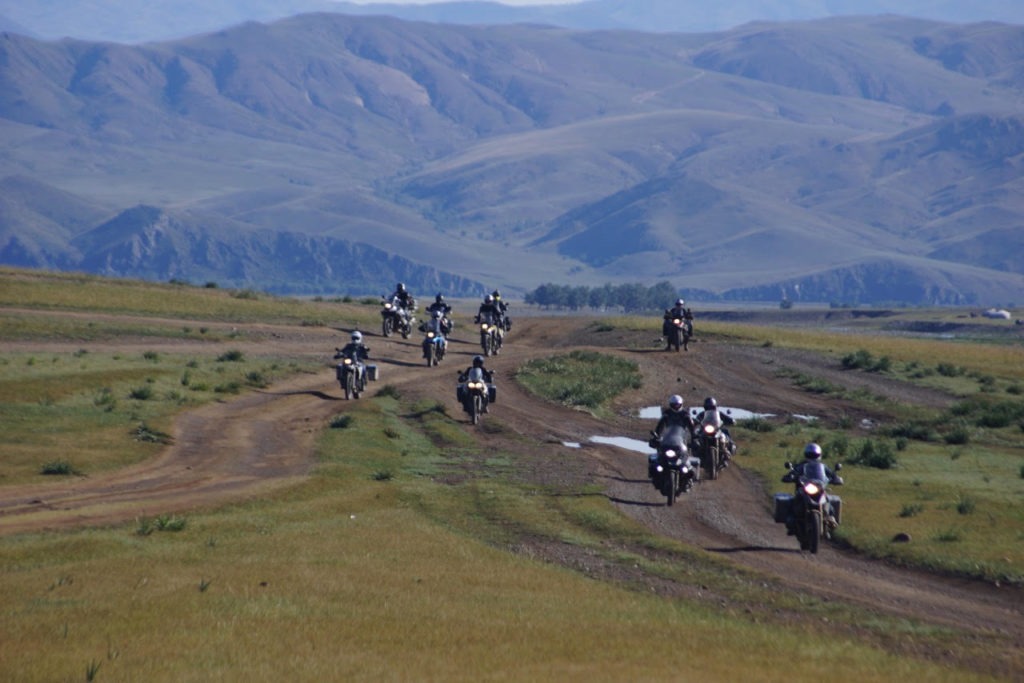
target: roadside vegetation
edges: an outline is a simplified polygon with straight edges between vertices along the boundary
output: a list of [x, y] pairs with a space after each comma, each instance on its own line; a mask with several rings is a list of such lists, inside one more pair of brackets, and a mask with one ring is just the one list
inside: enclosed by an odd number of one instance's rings
[[[654, 535], [616, 512], [598, 486], [543, 485], [521, 476], [521, 468], [551, 466], [532, 442], [514, 451], [494, 450], [437, 402], [407, 396], [386, 384], [320, 426], [317, 469], [307, 481], [251, 501], [183, 515], [146, 514], [117, 527], [0, 537], [0, 660], [10, 680], [484, 680], [493, 679], [581, 681], [678, 680], [681, 671], [706, 680], [792, 681], [795, 651], [801, 653], [799, 678], [955, 681], [987, 679], [976, 671], [928, 660], [920, 652], [965, 652], [976, 661], [1007, 646], [997, 638], [964, 643], [958, 633], [788, 593], [705, 552]], [[263, 358], [245, 335], [197, 341], [189, 354], [158, 349], [162, 330], [182, 329], [221, 306], [227, 320], [249, 320], [251, 300], [215, 290], [193, 292], [150, 334], [148, 320], [180, 286], [147, 286], [148, 299], [134, 283], [99, 282], [113, 300], [127, 296], [140, 320], [125, 351], [93, 350], [71, 341], [66, 352], [25, 351], [25, 341], [50, 339], [44, 324], [24, 336], [0, 337], [0, 414], [5, 432], [0, 488], [109, 471], [157, 454], [170, 437], [173, 416], [208, 401], [225, 400], [316, 367], [308, 358]], [[989, 562], [967, 530], [1014, 526], [1016, 547], [1000, 535], [987, 537], [1019, 554], [1021, 519], [1001, 518], [992, 501], [1021, 501], [1020, 428], [1012, 422], [1004, 427], [970, 427], [969, 444], [986, 448], [982, 460], [944, 442], [873, 433], [865, 438], [893, 444], [893, 467], [849, 466], [844, 541], [870, 550], [885, 523], [927, 522], [929, 531], [958, 539], [937, 540], [927, 548], [954, 549], [971, 562]], [[810, 435], [855, 454], [862, 438], [851, 424], [819, 422], [737, 428], [743, 465], [777, 480], [782, 462]], [[89, 312], [90, 287], [79, 287], [83, 300], [49, 287], [0, 305], [0, 322], [53, 308]], [[615, 387], [637, 387], [636, 370], [607, 354], [565, 355], [535, 367], [596, 365]], [[308, 317], [296, 302], [259, 297], [277, 324], [301, 325]], [[126, 323], [95, 318], [93, 339], [116, 339]], [[340, 306], [345, 319], [374, 321], [377, 311], [357, 303]], [[902, 561], [941, 563], [942, 554], [929, 550], [927, 558], [901, 557]], [[1013, 482], [995, 482], [1013, 460]], [[543, 390], [562, 402], [556, 381]], [[903, 477], [904, 497], [892, 485], [892, 476]], [[500, 413], [484, 426], [501, 430]], [[579, 403], [599, 414], [602, 402]], [[974, 408], [960, 416], [978, 422]]]

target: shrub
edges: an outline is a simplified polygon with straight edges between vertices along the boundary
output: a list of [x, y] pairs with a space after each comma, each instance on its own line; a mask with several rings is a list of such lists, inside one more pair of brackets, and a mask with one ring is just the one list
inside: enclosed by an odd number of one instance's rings
[[143, 358], [148, 361], [155, 362], [159, 362], [159, 354], [154, 351], [145, 351], [143, 354]]
[[956, 503], [956, 509], [959, 514], [964, 515], [973, 513], [976, 507], [976, 501], [972, 498], [963, 494], [960, 494]]
[[217, 362], [240, 362], [244, 360], [244, 353], [240, 350], [234, 349], [225, 352], [216, 358]]
[[920, 504], [908, 504], [903, 506], [899, 514], [900, 518], [907, 518], [915, 516], [923, 511], [924, 507]]
[[68, 461], [60, 460], [46, 463], [41, 468], [40, 473], [44, 475], [70, 475], [76, 473], [73, 467]]
[[152, 387], [148, 385], [144, 385], [144, 386], [132, 389], [129, 393], [129, 398], [137, 400], [148, 400], [153, 397], [153, 391]]
[[136, 533], [139, 535], [147, 536], [156, 531], [169, 531], [173, 532], [182, 531], [186, 526], [187, 522], [186, 518], [173, 515], [161, 515], [154, 518], [145, 517], [141, 518], [137, 521]]
[[172, 437], [168, 434], [150, 427], [145, 422], [141, 422], [136, 428], [133, 433], [133, 438], [138, 441], [142, 442], [168, 444], [173, 441]]
[[349, 427], [352, 423], [353, 419], [351, 415], [338, 415], [332, 419], [329, 425], [331, 429], [344, 429]]
[[897, 459], [890, 444], [886, 442], [867, 439], [862, 442], [859, 450], [848, 459], [851, 464], [871, 467], [878, 469], [890, 469], [896, 466]]
[[950, 445], [964, 445], [968, 443], [970, 439], [970, 432], [966, 425], [960, 423], [944, 436], [944, 441]]

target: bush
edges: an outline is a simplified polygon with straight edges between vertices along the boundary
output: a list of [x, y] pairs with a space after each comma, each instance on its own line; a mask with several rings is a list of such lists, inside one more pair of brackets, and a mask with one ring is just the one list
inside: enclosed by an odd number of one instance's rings
[[144, 385], [144, 386], [132, 389], [129, 393], [129, 398], [137, 400], [148, 400], [153, 397], [153, 391], [152, 387], [148, 385]]
[[244, 360], [244, 353], [240, 350], [235, 349], [233, 350], [229, 350], [217, 357], [217, 362], [240, 362]]
[[43, 465], [40, 471], [41, 474], [46, 475], [70, 475], [76, 473], [72, 465], [68, 461], [61, 460], [57, 461], [52, 461]]
[[858, 451], [851, 455], [849, 462], [855, 465], [866, 466], [878, 469], [890, 469], [896, 466], [897, 459], [891, 445], [886, 442], [867, 439], [862, 442]]

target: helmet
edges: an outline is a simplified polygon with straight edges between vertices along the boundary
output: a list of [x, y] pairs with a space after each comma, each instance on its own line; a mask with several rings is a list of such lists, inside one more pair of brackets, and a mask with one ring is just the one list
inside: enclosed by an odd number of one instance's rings
[[670, 409], [677, 412], [683, 409], [683, 398], [679, 395], [671, 395], [668, 400], [668, 404]]
[[804, 452], [805, 459], [820, 460], [822, 456], [822, 448], [816, 443], [810, 443], [806, 445]]
[[361, 332], [357, 331], [353, 331], [351, 335], [351, 340], [356, 343], [361, 343], [363, 338]]
[[704, 410], [712, 410], [717, 409], [717, 402], [715, 398], [711, 397], [707, 397], [704, 401]]
[[492, 296], [496, 299], [500, 298], [500, 291], [496, 289], [492, 292]]
[[487, 295], [484, 299], [485, 303], [493, 303], [495, 298], [491, 295]]
[[479, 355], [475, 355], [472, 362], [473, 367], [479, 367], [477, 368], [483, 367], [484, 363], [483, 357]]
[[396, 287], [396, 291], [401, 292], [405, 292], [405, 284], [401, 282], [399, 282]]
[[675, 305], [677, 306], [681, 306], [685, 305], [685, 303], [684, 299], [680, 298], [676, 300]]
[[438, 303], [442, 303], [444, 300], [443, 294], [439, 293], [435, 296], [435, 301]]

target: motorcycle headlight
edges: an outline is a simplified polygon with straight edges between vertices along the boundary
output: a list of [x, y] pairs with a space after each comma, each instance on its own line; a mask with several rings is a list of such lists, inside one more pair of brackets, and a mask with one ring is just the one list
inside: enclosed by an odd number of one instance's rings
[[821, 488], [813, 482], [809, 482], [804, 485], [803, 489], [806, 494], [810, 496], [817, 496], [821, 492]]
[[716, 430], [714, 426], [710, 425], [705, 425], [703, 428], [704, 433], [710, 436], [714, 434]]
[[386, 310], [390, 310], [392, 307], [392, 305], [390, 303], [387, 303], [383, 305]]
[[675, 450], [669, 449], [670, 450], [666, 450], [665, 455], [668, 459], [674, 459], [677, 455]]
[[660, 465], [659, 464], [656, 468], [656, 471], [660, 473], [664, 471], [663, 467]]
[[436, 335], [432, 332], [428, 332], [427, 335], [428, 339], [431, 339]]
[[681, 319], [674, 319], [673, 322], [675, 325], [679, 325], [681, 323]]
[[483, 331], [487, 331], [488, 329], [488, 324], [484, 323], [482, 324], [481, 325], [481, 330]]
[[349, 365], [353, 363], [352, 359], [348, 358], [345, 358], [343, 362], [345, 365]]

